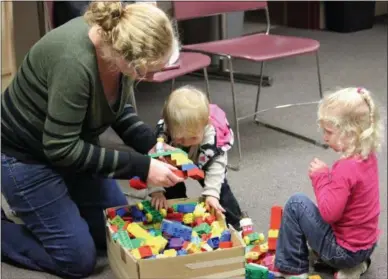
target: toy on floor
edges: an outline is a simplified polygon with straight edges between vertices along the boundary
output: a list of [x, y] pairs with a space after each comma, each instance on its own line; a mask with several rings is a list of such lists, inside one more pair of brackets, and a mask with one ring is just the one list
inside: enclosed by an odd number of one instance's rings
[[[242, 229], [241, 235], [247, 246], [245, 256], [246, 261], [245, 272], [246, 279], [270, 279], [275, 278], [275, 275], [268, 269], [274, 265], [276, 248], [276, 244], [281, 223], [283, 210], [281, 206], [274, 206], [271, 208], [270, 227], [268, 232], [267, 241], [265, 241], [264, 234], [255, 232], [253, 228], [253, 222], [248, 216], [246, 212], [243, 213], [243, 217], [240, 221], [240, 225]], [[321, 279], [320, 275], [310, 275], [308, 279]]]
[[[204, 179], [204, 174], [203, 170], [199, 169], [188, 157], [187, 153], [180, 149], [176, 149], [171, 151], [165, 151], [163, 148], [164, 139], [159, 137], [156, 146], [156, 152], [148, 155], [152, 158], [159, 159], [157, 158], [163, 157], [166, 162], [178, 168], [174, 173], [178, 176], [185, 179], [190, 178], [197, 180]], [[135, 177], [129, 180], [129, 187], [139, 190], [147, 188], [146, 183], [140, 180], [139, 177]]]
[[203, 202], [199, 203], [197, 202], [174, 205], [166, 210], [157, 211], [150, 203], [150, 201], [144, 201], [128, 208], [112, 209], [107, 209], [107, 225], [112, 234], [112, 238], [120, 243], [124, 249], [128, 249], [136, 259], [144, 259], [173, 257], [222, 249], [226, 249], [234, 246], [231, 240], [231, 232], [226, 228], [212, 215], [208, 212]]

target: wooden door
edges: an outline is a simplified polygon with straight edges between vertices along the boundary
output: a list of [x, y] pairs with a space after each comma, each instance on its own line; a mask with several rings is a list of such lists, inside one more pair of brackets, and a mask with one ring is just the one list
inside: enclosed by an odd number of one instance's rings
[[1, 68], [1, 85], [2, 93], [7, 86], [8, 86], [12, 79], [16, 71], [15, 55], [14, 46], [13, 18], [13, 3], [10, 1], [4, 2], [4, 0], [1, 4], [1, 47], [2, 51]]

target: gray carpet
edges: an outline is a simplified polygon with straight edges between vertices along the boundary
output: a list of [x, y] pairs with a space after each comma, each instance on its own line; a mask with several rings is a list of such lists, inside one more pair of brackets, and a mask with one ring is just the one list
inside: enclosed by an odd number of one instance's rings
[[[266, 233], [269, 225], [269, 211], [271, 206], [276, 204], [283, 205], [289, 196], [296, 192], [303, 192], [314, 198], [311, 185], [307, 175], [307, 167], [312, 157], [317, 157], [331, 164], [337, 157], [334, 152], [322, 149], [305, 142], [263, 127], [258, 127], [249, 119], [241, 124], [243, 159], [240, 172], [229, 172], [229, 180], [244, 210], [247, 210], [254, 221], [256, 230]], [[325, 90], [332, 89], [338, 86], [364, 86], [373, 92], [380, 105], [383, 118], [386, 124], [387, 82], [387, 22], [375, 25], [374, 29], [347, 34], [310, 31], [285, 28], [275, 28], [272, 33], [310, 37], [321, 41], [320, 61], [323, 85]], [[318, 99], [317, 74], [313, 55], [276, 61], [267, 64], [266, 73], [275, 79], [273, 87], [263, 88], [260, 109], [286, 103], [313, 101]], [[382, 235], [379, 246], [373, 256], [371, 268], [363, 278], [387, 278], [387, 156], [387, 150], [385, 142], [380, 156], [381, 222]], [[313, 106], [278, 110], [263, 114], [262, 120], [319, 139], [320, 137], [315, 120], [317, 107]], [[157, 86], [139, 84], [137, 98], [140, 114], [146, 122], [154, 125], [158, 118], [163, 101], [169, 90], [169, 84]], [[232, 113], [230, 87], [226, 81], [211, 81], [211, 92], [213, 101], [221, 106], [228, 114], [231, 122]], [[254, 86], [239, 84], [235, 87], [239, 97], [239, 113], [248, 113], [253, 110], [256, 90]], [[42, 273], [23, 270], [6, 264], [2, 264], [2, 278], [21, 278], [37, 279], [57, 277]], [[112, 278], [113, 276], [105, 258], [100, 258], [96, 273], [90, 278]], [[235, 68], [256, 74], [259, 69], [258, 64], [238, 61]], [[190, 84], [202, 87], [203, 83], [197, 79], [188, 77], [178, 80], [177, 85]], [[190, 182], [188, 187], [190, 196], [198, 196], [201, 188], [196, 183]], [[231, 160], [235, 161], [236, 157], [233, 153]], [[322, 275], [326, 278], [333, 278], [328, 275]], [[246, 28], [252, 29], [252, 24]], [[127, 184], [123, 181], [124, 189]]]

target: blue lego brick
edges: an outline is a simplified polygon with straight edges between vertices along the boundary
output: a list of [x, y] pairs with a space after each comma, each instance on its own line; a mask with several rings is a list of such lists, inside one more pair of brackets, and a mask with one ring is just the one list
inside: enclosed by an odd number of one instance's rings
[[217, 249], [219, 247], [219, 243], [220, 241], [219, 237], [212, 237], [214, 238], [210, 238], [207, 242], [207, 244], [214, 249]]
[[120, 208], [116, 210], [116, 215], [120, 215], [118, 216], [123, 217], [127, 212], [128, 211], [124, 208]]
[[137, 222], [142, 222], [146, 221], [146, 217], [144, 213], [135, 206], [131, 206], [130, 208], [131, 216], [132, 216], [134, 221]]
[[161, 231], [166, 234], [172, 237], [176, 238], [180, 238], [180, 237], [187, 241], [191, 241], [192, 228], [189, 227], [181, 224], [182, 223], [176, 222], [175, 222], [164, 219], [161, 224]]
[[192, 204], [179, 204], [177, 205], [177, 209], [176, 211], [180, 213], [193, 213], [195, 209], [196, 205]]
[[177, 251], [177, 255], [180, 256], [187, 255], [187, 251], [182, 249]]
[[183, 171], [187, 171], [189, 170], [198, 168], [195, 164], [187, 163], [189, 164], [185, 164], [181, 166], [181, 170]]
[[224, 230], [226, 231], [223, 231], [221, 235], [220, 242], [226, 242], [231, 241], [231, 234], [229, 230]]

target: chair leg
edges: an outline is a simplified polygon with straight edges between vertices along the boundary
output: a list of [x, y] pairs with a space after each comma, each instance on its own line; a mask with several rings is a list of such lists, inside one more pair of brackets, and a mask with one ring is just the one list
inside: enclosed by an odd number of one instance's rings
[[321, 78], [320, 68], [319, 57], [318, 51], [316, 52], [316, 56], [317, 72], [318, 77], [319, 93], [320, 99], [324, 98], [323, 97], [322, 85]]
[[255, 111], [254, 117], [254, 121], [258, 120], [257, 119], [257, 114], [259, 106], [259, 101], [262, 84], [262, 80], [263, 78], [262, 74], [264, 69], [264, 62], [262, 62], [260, 68], [260, 81], [258, 85], [258, 89], [256, 99], [255, 108], [254, 113]]
[[209, 81], [208, 77], [207, 68], [204, 68], [203, 71], [205, 83], [205, 88], [206, 92], [209, 102], [211, 102], [210, 93], [209, 85]]
[[174, 91], [175, 87], [175, 79], [176, 78], [172, 79], [171, 84], [171, 92]]
[[232, 59], [230, 56], [226, 56], [228, 60], [229, 64], [230, 81], [231, 87], [232, 96], [233, 104], [233, 109], [235, 126], [236, 132], [235, 130], [236, 137], [236, 141], [238, 153], [238, 162], [236, 166], [229, 165], [227, 166], [231, 169], [237, 171], [240, 169], [240, 164], [242, 157], [241, 145], [240, 136], [239, 125], [239, 121], [237, 113], [237, 103], [234, 84], [235, 86], [234, 75], [233, 70]]

